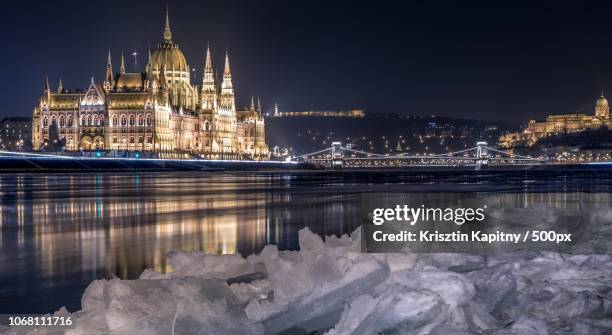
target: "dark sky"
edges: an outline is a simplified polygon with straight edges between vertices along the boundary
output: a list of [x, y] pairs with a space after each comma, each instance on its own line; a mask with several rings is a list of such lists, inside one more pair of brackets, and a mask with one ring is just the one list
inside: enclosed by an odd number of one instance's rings
[[[198, 84], [201, 80], [205, 44], [210, 40], [215, 65], [221, 70], [223, 53], [228, 47], [239, 105], [247, 104], [251, 95], [261, 96], [264, 109], [270, 110], [276, 100], [282, 110], [365, 108], [375, 111], [425, 115], [432, 113], [458, 117], [525, 122], [530, 118], [541, 118], [550, 113], [590, 112], [601, 90], [612, 96], [612, 7], [604, 2], [490, 1], [236, 1], [169, 1], [170, 16], [174, 36], [192, 67], [196, 67]], [[166, 1], [68, 1], [39, 3], [24, 1], [5, 4], [0, 12], [1, 44], [0, 115], [29, 115], [42, 90], [46, 74], [55, 90], [60, 75], [66, 88], [87, 87], [92, 73], [99, 82], [103, 80], [107, 50], [111, 48], [116, 71], [122, 49], [131, 66], [134, 59], [128, 55], [135, 50], [140, 53], [139, 64], [144, 65], [149, 44], [153, 49], [161, 38]]]

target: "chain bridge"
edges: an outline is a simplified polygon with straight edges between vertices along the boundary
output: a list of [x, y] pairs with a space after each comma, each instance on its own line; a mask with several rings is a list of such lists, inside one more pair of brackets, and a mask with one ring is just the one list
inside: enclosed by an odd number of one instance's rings
[[490, 147], [486, 142], [477, 142], [475, 147], [458, 151], [441, 154], [417, 155], [406, 152], [394, 154], [379, 154], [362, 151], [343, 146], [341, 142], [333, 142], [331, 147], [296, 157], [297, 161], [310, 163], [320, 167], [329, 168], [341, 168], [346, 167], [355, 168], [422, 166], [439, 166], [443, 167], [464, 166], [473, 166], [476, 170], [488, 166], [527, 165], [538, 165], [546, 163], [546, 160], [513, 154]]

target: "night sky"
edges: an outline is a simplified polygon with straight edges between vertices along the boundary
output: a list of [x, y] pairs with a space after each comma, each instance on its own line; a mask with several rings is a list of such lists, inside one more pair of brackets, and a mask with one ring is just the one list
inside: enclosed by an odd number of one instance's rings
[[[530, 118], [541, 118], [550, 113], [590, 112], [602, 89], [612, 95], [612, 4], [603, 2], [575, 2], [463, 1], [223, 1], [169, 1], [172, 32], [191, 66], [197, 69], [197, 83], [201, 82], [205, 45], [210, 41], [215, 66], [222, 71], [222, 56], [228, 47], [239, 106], [248, 104], [251, 95], [260, 96], [265, 110], [271, 110], [275, 100], [283, 110], [366, 108], [373, 111], [423, 115], [435, 114], [456, 117], [525, 122]], [[143, 71], [149, 44], [153, 50], [162, 36], [166, 1], [69, 1], [37, 3], [22, 1], [2, 5], [0, 27], [2, 32], [0, 116], [30, 116], [36, 100], [41, 94], [45, 76], [49, 77], [54, 90], [61, 75], [65, 88], [86, 88], [92, 74], [98, 82], [103, 80], [107, 51], [111, 48], [114, 68], [118, 70], [121, 51], [125, 52], [129, 70], [133, 67], [132, 51], [139, 51], [139, 66]]]

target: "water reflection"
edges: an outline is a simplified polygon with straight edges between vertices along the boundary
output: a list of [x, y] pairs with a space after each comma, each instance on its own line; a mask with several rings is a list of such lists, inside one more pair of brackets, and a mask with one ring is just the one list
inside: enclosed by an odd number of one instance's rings
[[[610, 193], [584, 193], [584, 189], [609, 190], [612, 178], [600, 176], [576, 182], [566, 179], [552, 190], [549, 183], [524, 183], [529, 179], [522, 175], [507, 177], [493, 175], [483, 178], [473, 175], [360, 174], [291, 174], [258, 173], [246, 174], [213, 173], [209, 174], [106, 174], [42, 175], [0, 175], [0, 313], [50, 312], [64, 305], [73, 311], [79, 307], [81, 294], [91, 280], [110, 277], [135, 278], [147, 267], [164, 273], [171, 270], [164, 256], [169, 250], [200, 251], [216, 254], [240, 253], [246, 255], [257, 252], [267, 244], [277, 244], [282, 249], [295, 249], [297, 245], [297, 231], [306, 225], [318, 233], [326, 235], [348, 233], [355, 229], [366, 216], [372, 197], [393, 192], [426, 192], [459, 191], [479, 191], [502, 190], [508, 194], [503, 201], [513, 207], [544, 203], [554, 207], [580, 206], [587, 202], [610, 203]], [[443, 200], [449, 193], [437, 193], [436, 199]]]

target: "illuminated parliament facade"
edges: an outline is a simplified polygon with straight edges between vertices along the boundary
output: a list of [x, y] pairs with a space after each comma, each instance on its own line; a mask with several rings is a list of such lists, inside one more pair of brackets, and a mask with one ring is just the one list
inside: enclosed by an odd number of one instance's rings
[[119, 72], [114, 72], [109, 51], [104, 82], [98, 84], [93, 78], [87, 90], [65, 90], [60, 80], [58, 90], [52, 90], [47, 79], [41, 98], [34, 108], [32, 123], [32, 141], [34, 150], [44, 150], [48, 146], [59, 142], [66, 151], [87, 151], [94, 150], [126, 153], [135, 152], [149, 153], [158, 157], [181, 157], [192, 156], [215, 159], [267, 159], [268, 149], [265, 139], [265, 125], [260, 103], [252, 98], [250, 107], [237, 111], [228, 54], [226, 53], [222, 80], [218, 84], [213, 70], [210, 48], [206, 50], [202, 86], [192, 84], [190, 78], [191, 69], [177, 44], [173, 40], [167, 12], [163, 39], [154, 52], [149, 52], [149, 58], [144, 72], [127, 72], [122, 54]]
[[543, 121], [530, 120], [526, 128], [521, 132], [510, 133], [501, 136], [499, 140], [499, 145], [505, 148], [510, 148], [518, 146], [530, 146], [536, 143], [540, 139], [557, 134], [570, 133], [601, 128], [612, 129], [612, 121], [610, 118], [610, 110], [608, 102], [602, 93], [601, 97], [596, 101], [594, 115], [581, 114], [560, 114], [550, 115]]

